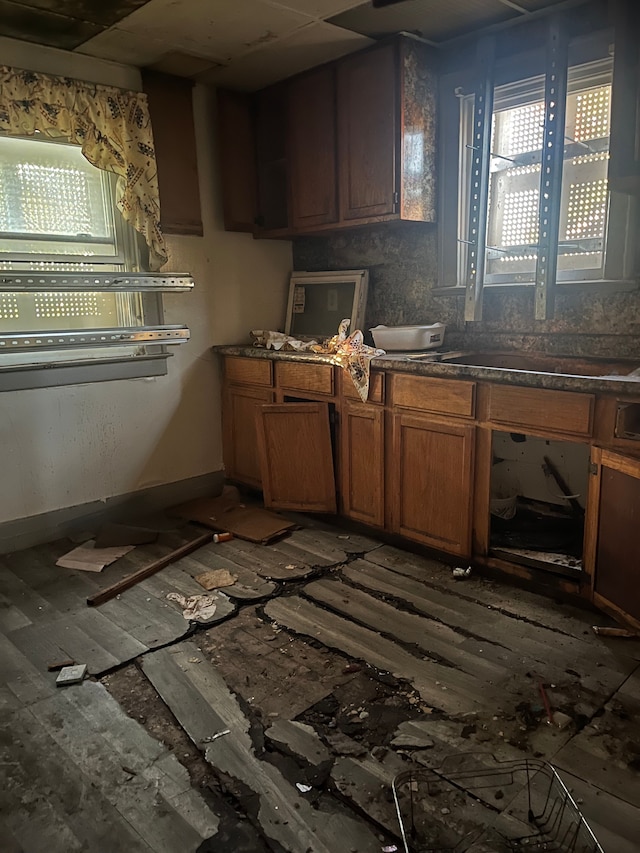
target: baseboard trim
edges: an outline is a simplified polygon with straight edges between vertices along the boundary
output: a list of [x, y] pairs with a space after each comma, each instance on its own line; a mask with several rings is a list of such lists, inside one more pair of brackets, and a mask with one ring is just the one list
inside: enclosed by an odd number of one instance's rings
[[96, 531], [104, 522], [127, 521], [162, 510], [185, 501], [205, 496], [215, 496], [221, 494], [224, 483], [224, 472], [220, 470], [206, 474], [125, 494], [32, 516], [8, 521], [0, 524], [0, 554], [10, 553], [67, 536], [74, 536], [80, 531]]

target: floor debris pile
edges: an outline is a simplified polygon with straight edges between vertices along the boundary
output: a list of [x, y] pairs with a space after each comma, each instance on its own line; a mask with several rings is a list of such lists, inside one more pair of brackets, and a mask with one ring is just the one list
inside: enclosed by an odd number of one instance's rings
[[[637, 853], [640, 812], [640, 642], [593, 633], [593, 614], [467, 574], [461, 584], [444, 565], [314, 521], [276, 542], [262, 545], [238, 538], [202, 545], [96, 608], [86, 608], [86, 598], [170, 554], [202, 532], [192, 526], [160, 533], [156, 543], [141, 544], [99, 574], [55, 567], [56, 560], [70, 548], [67, 541], [0, 558], [2, 673], [2, 758], [12, 785], [0, 795], [0, 830], [19, 852], [45, 847], [53, 853], [83, 850], [242, 853], [311, 853], [405, 851], [393, 783], [409, 771], [418, 781], [454, 756], [488, 752], [501, 761], [535, 760], [554, 764], [607, 853]], [[424, 798], [422, 825], [429, 843], [455, 843], [497, 815], [519, 805], [518, 795], [502, 783], [472, 798], [462, 782], [450, 797]], [[55, 664], [86, 664], [90, 678], [57, 691]], [[199, 624], [197, 605], [211, 607]]]

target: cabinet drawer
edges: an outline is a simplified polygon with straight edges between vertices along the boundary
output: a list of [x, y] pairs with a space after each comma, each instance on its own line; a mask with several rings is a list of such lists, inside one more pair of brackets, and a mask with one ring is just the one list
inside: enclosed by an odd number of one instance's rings
[[233, 357], [225, 359], [225, 375], [227, 380], [236, 383], [258, 385], [271, 386], [273, 382], [272, 375], [273, 367], [273, 363], [267, 359]]
[[289, 363], [279, 362], [276, 367], [277, 375], [277, 383], [280, 388], [305, 391], [328, 395], [333, 395], [333, 367], [329, 365], [317, 365], [302, 363]]
[[538, 430], [584, 436], [590, 436], [592, 429], [594, 399], [593, 395], [559, 391], [506, 386], [492, 386], [490, 393], [489, 419], [493, 422]]
[[475, 412], [475, 382], [452, 380], [428, 377], [420, 377], [396, 375], [393, 381], [393, 406], [465, 417], [473, 417]]
[[[384, 374], [380, 372], [375, 372], [371, 371], [370, 378], [369, 393], [367, 402], [380, 404], [384, 403]], [[340, 370], [341, 380], [342, 395], [347, 398], [359, 401], [362, 401], [349, 374], [345, 370]]]

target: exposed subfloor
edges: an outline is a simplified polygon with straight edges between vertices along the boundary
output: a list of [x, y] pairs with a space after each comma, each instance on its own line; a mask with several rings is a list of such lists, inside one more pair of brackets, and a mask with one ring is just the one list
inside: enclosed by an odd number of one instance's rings
[[[72, 546], [67, 540], [0, 558], [0, 750], [5, 782], [0, 793], [1, 850], [52, 853], [137, 851], [243, 853], [330, 853], [403, 848], [392, 782], [408, 769], [415, 772], [411, 782], [398, 783], [401, 824], [408, 828], [407, 799], [412, 798], [419, 838], [413, 849], [465, 848], [491, 825], [507, 836], [531, 835], [539, 829], [528, 824], [523, 775], [497, 777], [494, 759], [553, 763], [575, 799], [565, 811], [571, 823], [580, 809], [606, 853], [640, 852], [640, 640], [598, 638], [590, 626], [609, 623], [606, 617], [474, 576], [457, 581], [445, 565], [307, 518], [305, 527], [273, 546], [258, 546], [238, 540], [208, 545], [98, 608], [87, 608], [86, 597], [202, 532], [193, 525], [162, 534], [157, 544], [141, 546], [97, 575], [57, 568], [54, 560]], [[193, 576], [212, 568], [227, 568], [238, 580], [216, 593], [216, 612], [206, 626], [189, 623], [167, 593], [203, 594]], [[80, 685], [58, 688], [47, 666], [66, 657], [87, 664], [92, 677]], [[433, 768], [443, 767], [437, 788], [425, 784]], [[548, 724], [545, 700], [562, 726]]]

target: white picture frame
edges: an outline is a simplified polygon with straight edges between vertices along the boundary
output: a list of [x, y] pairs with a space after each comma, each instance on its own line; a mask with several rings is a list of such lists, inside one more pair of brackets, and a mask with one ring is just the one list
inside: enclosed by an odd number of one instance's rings
[[[349, 334], [364, 326], [368, 287], [368, 269], [317, 272], [295, 271], [291, 274], [285, 328], [285, 333], [302, 340], [323, 340], [337, 333], [340, 321], [348, 316], [350, 320]], [[304, 309], [307, 301], [311, 302], [315, 310], [312, 318], [308, 311], [303, 323], [298, 319], [305, 313]], [[326, 306], [326, 310], [318, 310], [318, 305]]]

